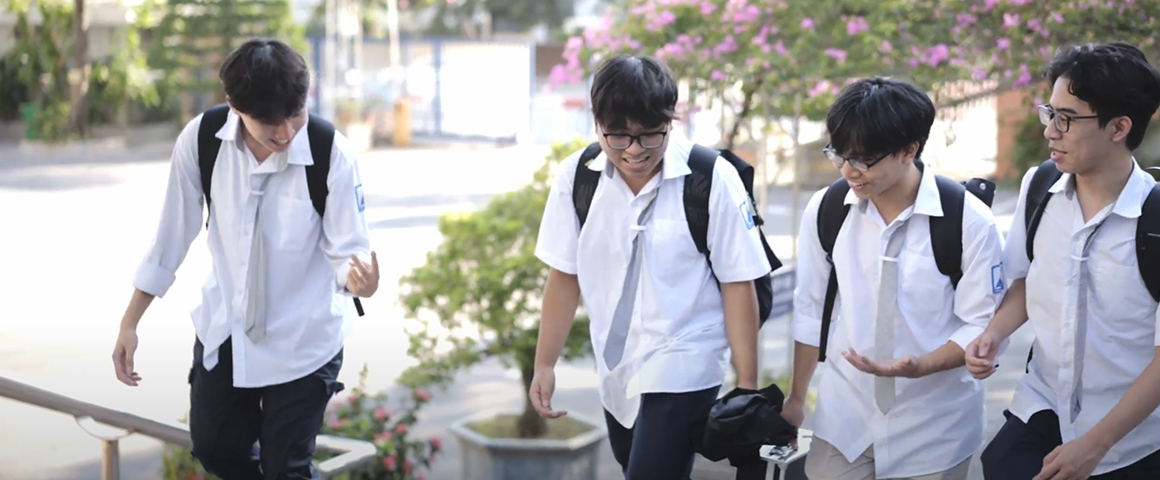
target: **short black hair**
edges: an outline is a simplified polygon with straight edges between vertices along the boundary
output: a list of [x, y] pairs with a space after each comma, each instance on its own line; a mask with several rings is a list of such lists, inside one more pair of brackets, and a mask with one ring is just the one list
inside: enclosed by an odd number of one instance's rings
[[310, 83], [309, 69], [303, 57], [287, 44], [276, 40], [255, 39], [246, 42], [234, 51], [225, 59], [220, 68], [219, 77], [231, 105], [240, 112], [250, 116], [263, 123], [275, 124], [295, 115], [304, 108]]
[[918, 145], [916, 159], [921, 156], [936, 115], [935, 106], [927, 94], [915, 85], [897, 79], [882, 77], [857, 80], [846, 88], [831, 106], [826, 117], [826, 125], [830, 138], [831, 147], [841, 155], [866, 159], [894, 154], [914, 143]]
[[676, 119], [676, 108], [678, 93], [676, 82], [670, 70], [662, 63], [651, 57], [645, 56], [619, 55], [605, 61], [595, 73], [590, 93], [593, 117], [602, 128], [610, 130], [624, 130], [630, 121], [636, 123], [645, 128], [655, 128]]
[[1125, 43], [1115, 42], [1098, 45], [1090, 44], [1069, 46], [1059, 50], [1045, 72], [1052, 85], [1062, 76], [1070, 81], [1068, 92], [1090, 105], [1098, 117], [1098, 125], [1103, 129], [1114, 117], [1127, 116], [1133, 122], [1125, 142], [1129, 150], [1135, 150], [1142, 142], [1151, 117], [1160, 105], [1160, 74], [1148, 61], [1144, 53], [1136, 47]]

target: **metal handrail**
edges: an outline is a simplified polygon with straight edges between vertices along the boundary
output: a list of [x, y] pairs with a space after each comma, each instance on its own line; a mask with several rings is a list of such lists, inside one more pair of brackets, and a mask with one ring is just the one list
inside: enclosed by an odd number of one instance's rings
[[[175, 422], [164, 422], [146, 418], [126, 412], [112, 409], [32, 386], [0, 375], [0, 396], [73, 416], [84, 430], [104, 442], [104, 452], [102, 464], [102, 480], [117, 480], [119, 476], [119, 438], [135, 433], [143, 435], [188, 449], [193, 448], [188, 426]], [[360, 468], [369, 464], [377, 456], [377, 448], [372, 444], [365, 441], [320, 434], [316, 439], [317, 449], [341, 454], [316, 465], [321, 477], [325, 478]], [[111, 432], [103, 434], [93, 431], [100, 427]]]

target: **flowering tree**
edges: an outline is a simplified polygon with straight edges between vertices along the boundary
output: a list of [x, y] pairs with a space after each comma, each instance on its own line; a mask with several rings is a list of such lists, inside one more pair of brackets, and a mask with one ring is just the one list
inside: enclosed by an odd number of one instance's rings
[[[1151, 35], [1156, 31], [1160, 0], [1072, 0], [1065, 2], [1034, 2], [1030, 0], [880, 0], [630, 0], [613, 9], [602, 24], [568, 40], [562, 63], [554, 68], [551, 81], [559, 83], [579, 82], [605, 58], [618, 53], [648, 53], [663, 60], [693, 91], [723, 97], [736, 92], [735, 123], [725, 141], [730, 146], [741, 124], [749, 119], [759, 101], [774, 115], [819, 119], [842, 86], [857, 78], [876, 75], [901, 77], [932, 91], [941, 108], [1031, 84], [1058, 46], [1080, 42], [1122, 40], [1156, 53]], [[983, 83], [982, 89], [951, 88], [965, 81]]]

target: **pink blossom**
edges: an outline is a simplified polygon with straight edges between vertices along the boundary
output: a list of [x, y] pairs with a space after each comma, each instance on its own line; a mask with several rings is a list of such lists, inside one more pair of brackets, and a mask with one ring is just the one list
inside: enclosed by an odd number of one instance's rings
[[892, 43], [888, 40], [883, 40], [879, 46], [880, 51], [883, 52], [889, 52], [893, 51], [893, 47]]
[[653, 32], [658, 31], [675, 22], [676, 16], [671, 10], [665, 10], [653, 15], [646, 16], [647, 21], [646, 24], [646, 29]]
[[976, 23], [978, 19], [977, 16], [971, 14], [965, 13], [961, 13], [956, 16], [958, 26], [966, 28]]
[[405, 460], [402, 467], [402, 472], [406, 475], [410, 474], [413, 468], [412, 464], [409, 460]]
[[391, 455], [384, 458], [382, 463], [385, 469], [389, 471], [394, 471], [397, 466], [397, 459], [396, 455]]
[[809, 98], [813, 98], [825, 93], [831, 89], [831, 84], [827, 81], [822, 81], [817, 84], [808, 91], [807, 95]]
[[782, 40], [779, 39], [774, 46], [774, 50], [781, 56], [785, 56], [789, 53]]
[[1011, 41], [1006, 38], [1000, 38], [997, 42], [997, 49], [1003, 51], [1001, 50], [1006, 50], [1010, 47]]
[[[418, 389], [413, 392], [414, 397], [419, 400], [425, 402], [430, 401], [431, 395], [427, 390], [423, 389]], [[638, 48], [639, 46], [632, 48]]]
[[726, 80], [728, 77], [722, 72], [718, 70], [713, 70], [710, 76], [710, 80], [715, 81], [719, 81]]
[[1026, 64], [1020, 65], [1020, 74], [1013, 84], [1013, 87], [1017, 88], [1031, 84], [1032, 77]]
[[926, 50], [925, 54], [926, 58], [925, 62], [931, 66], [937, 66], [949, 58], [949, 49], [947, 45], [943, 44], [938, 44]]
[[379, 408], [374, 411], [374, 417], [377, 421], [382, 422], [388, 419], [391, 415], [389, 411], [385, 408]]
[[826, 55], [837, 60], [839, 64], [846, 62], [847, 52], [843, 50], [834, 48], [827, 48], [824, 52]]
[[999, 4], [1003, 0], [986, 0], [984, 9], [985, 11], [989, 11]]
[[811, 30], [813, 29], [815, 24], [812, 18], [807, 17], [801, 20], [800, 25], [801, 28]]
[[395, 429], [398, 434], [404, 434], [408, 431], [406, 424], [400, 423], [398, 424], [397, 424]]
[[442, 441], [439, 437], [435, 437], [430, 439], [430, 444], [433, 449], [437, 450], [441, 450], [442, 448]]
[[389, 442], [393, 440], [393, 434], [390, 432], [382, 432], [375, 436], [374, 439], [376, 443], [385, 443]]
[[1004, 21], [1003, 28], [1015, 28], [1020, 26], [1021, 22], [1019, 14], [1013, 13], [1006, 13], [1003, 15]]
[[973, 78], [977, 80], [981, 80], [985, 79], [987, 75], [987, 71], [985, 69], [979, 68], [974, 70], [973, 74]]
[[1057, 12], [1053, 14], [1052, 19], [1055, 23], [1063, 23], [1064, 19], [1063, 15]]
[[724, 54], [735, 52], [738, 48], [737, 44], [736, 44], [732, 35], [727, 35], [721, 44], [720, 44], [714, 48], [714, 53], [719, 55]]
[[862, 32], [869, 30], [869, 26], [865, 20], [862, 16], [855, 16], [847, 22], [847, 31], [848, 35], [855, 35]]
[[700, 4], [700, 11], [703, 16], [707, 16], [711, 14], [715, 11], [716, 7], [713, 3], [707, 1]]

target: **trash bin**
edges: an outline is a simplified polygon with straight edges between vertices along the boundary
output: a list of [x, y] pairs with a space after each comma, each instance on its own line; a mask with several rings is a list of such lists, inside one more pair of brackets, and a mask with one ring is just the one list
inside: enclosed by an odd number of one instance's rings
[[411, 143], [412, 127], [411, 108], [410, 102], [404, 98], [399, 98], [394, 105], [393, 114], [392, 144], [399, 147], [409, 146]]
[[36, 124], [36, 120], [41, 112], [41, 108], [39, 104], [34, 102], [20, 104], [20, 111], [25, 127], [25, 138], [28, 140], [40, 140], [40, 132]]

